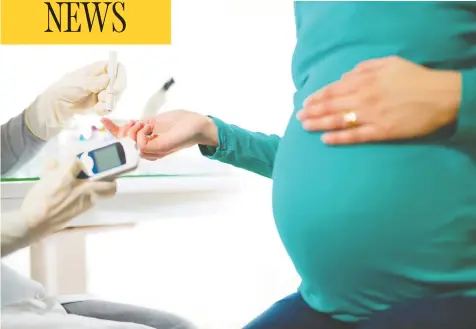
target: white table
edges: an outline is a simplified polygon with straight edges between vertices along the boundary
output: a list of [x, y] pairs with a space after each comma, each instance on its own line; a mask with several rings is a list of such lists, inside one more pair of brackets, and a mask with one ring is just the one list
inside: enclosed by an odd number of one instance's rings
[[[126, 228], [132, 226], [140, 221], [153, 220], [160, 218], [189, 217], [197, 214], [211, 212], [218, 208], [226, 208], [226, 204], [231, 203], [243, 185], [243, 177], [231, 175], [215, 176], [188, 176], [166, 177], [157, 176], [122, 178], [118, 180], [118, 193], [113, 199], [103, 200], [92, 210], [73, 220], [69, 228], [32, 246], [31, 251], [31, 275], [33, 279], [43, 284], [49, 293], [53, 295], [74, 294], [87, 294], [87, 275], [85, 245], [87, 235], [99, 230]], [[1, 182], [1, 197], [2, 213], [18, 209], [27, 192], [35, 182], [31, 181]]]

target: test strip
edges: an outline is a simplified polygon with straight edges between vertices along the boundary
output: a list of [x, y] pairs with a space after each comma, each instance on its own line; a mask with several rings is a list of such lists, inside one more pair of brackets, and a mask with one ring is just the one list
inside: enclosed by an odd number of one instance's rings
[[112, 51], [109, 53], [109, 57], [108, 68], [107, 67], [109, 78], [109, 84], [106, 90], [107, 93], [106, 98], [106, 105], [105, 107], [106, 111], [110, 113], [115, 107], [115, 96], [113, 87], [114, 85], [117, 73], [117, 53], [116, 51]]

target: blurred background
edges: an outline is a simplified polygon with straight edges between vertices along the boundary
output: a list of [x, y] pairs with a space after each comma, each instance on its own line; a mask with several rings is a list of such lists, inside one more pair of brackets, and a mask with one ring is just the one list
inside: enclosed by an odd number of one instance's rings
[[[186, 215], [173, 216], [151, 213], [141, 222], [142, 213], [124, 208], [122, 215], [133, 217], [137, 225], [130, 229], [95, 233], [86, 236], [88, 292], [114, 301], [145, 306], [173, 312], [186, 317], [201, 327], [213, 329], [236, 328], [243, 325], [280, 298], [297, 290], [299, 280], [280, 242], [273, 223], [271, 203], [271, 180], [259, 177], [217, 164], [200, 156], [196, 147], [164, 160], [142, 164], [149, 174], [199, 174], [216, 175], [219, 182], [230, 184], [225, 175], [239, 176], [242, 184], [229, 202], [217, 202], [200, 212], [177, 209]], [[292, 52], [295, 41], [293, 1], [214, 0], [198, 1], [173, 0], [173, 45], [166, 46], [1, 46], [0, 85], [2, 90], [0, 119], [3, 123], [26, 108], [37, 95], [67, 72], [98, 60], [107, 60], [108, 51], [117, 50], [120, 62], [127, 66], [128, 88], [123, 96], [113, 117], [117, 119], [133, 119], [138, 116], [151, 93], [158, 89], [171, 76], [176, 81], [164, 110], [181, 108], [212, 115], [250, 130], [282, 134], [292, 110], [293, 86], [290, 73]], [[5, 262], [28, 277], [30, 272], [29, 248], [8, 257]], [[17, 177], [33, 176], [43, 162], [38, 158], [17, 173]], [[41, 156], [54, 154], [67, 144], [49, 145]], [[100, 216], [117, 216], [103, 211]], [[10, 63], [22, 63], [20, 67]], [[178, 203], [175, 207], [187, 207]]]

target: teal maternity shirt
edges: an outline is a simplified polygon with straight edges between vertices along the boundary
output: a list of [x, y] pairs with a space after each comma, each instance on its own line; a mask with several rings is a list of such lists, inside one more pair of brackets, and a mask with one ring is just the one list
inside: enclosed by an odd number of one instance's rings
[[[201, 147], [202, 152], [209, 157], [273, 178], [273, 208], [278, 231], [302, 281], [300, 292], [310, 307], [344, 321], [357, 321], [366, 318], [372, 312], [409, 299], [476, 293], [476, 4], [472, 2], [295, 2], [297, 41], [292, 68], [296, 88], [294, 110], [283, 138], [250, 132], [214, 118], [218, 127], [220, 144], [216, 151]], [[327, 146], [320, 141], [321, 133], [306, 132], [294, 116], [307, 96], [339, 78], [362, 60], [395, 55], [435, 69], [455, 69], [463, 72], [462, 102], [457, 123], [423, 138], [405, 141], [349, 146]]]

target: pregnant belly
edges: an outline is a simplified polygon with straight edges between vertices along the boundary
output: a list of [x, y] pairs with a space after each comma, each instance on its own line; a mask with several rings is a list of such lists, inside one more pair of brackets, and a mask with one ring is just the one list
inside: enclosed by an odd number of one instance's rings
[[397, 275], [410, 276], [417, 272], [435, 276], [453, 272], [469, 257], [475, 262], [476, 250], [472, 241], [476, 235], [476, 167], [474, 158], [463, 152], [437, 145], [397, 144], [329, 147], [320, 142], [320, 134], [305, 132], [294, 118], [290, 123], [277, 155], [273, 177], [273, 207], [277, 227], [284, 244], [305, 284], [323, 299], [358, 291], [392, 291], [397, 295], [412, 295], [400, 287], [390, 286]]

